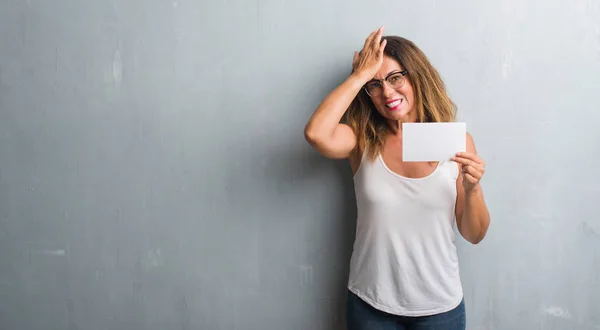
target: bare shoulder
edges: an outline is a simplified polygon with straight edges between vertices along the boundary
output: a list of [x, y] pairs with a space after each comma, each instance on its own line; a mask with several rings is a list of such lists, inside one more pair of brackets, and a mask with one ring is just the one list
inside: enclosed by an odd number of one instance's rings
[[[474, 140], [472, 136], [468, 131], [466, 134], [466, 152], [468, 153], [472, 153], [473, 155], [477, 155], [477, 151], [475, 145]], [[457, 179], [458, 182], [462, 182], [462, 169], [463, 165], [459, 162], [456, 163], [459, 169], [459, 175]]]
[[475, 145], [474, 140], [472, 136], [468, 131], [466, 134], [466, 151], [472, 153], [477, 154], [477, 151]]

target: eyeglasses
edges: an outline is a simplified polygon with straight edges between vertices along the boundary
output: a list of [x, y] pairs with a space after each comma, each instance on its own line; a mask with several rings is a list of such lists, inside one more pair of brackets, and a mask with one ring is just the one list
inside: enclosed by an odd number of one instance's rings
[[364, 87], [363, 87], [368, 95], [371, 97], [376, 97], [381, 95], [383, 91], [383, 86], [384, 80], [388, 85], [388, 86], [394, 89], [399, 88], [403, 86], [406, 80], [405, 76], [407, 75], [407, 70], [397, 72], [393, 72], [383, 79], [378, 80], [374, 79], [366, 83]]

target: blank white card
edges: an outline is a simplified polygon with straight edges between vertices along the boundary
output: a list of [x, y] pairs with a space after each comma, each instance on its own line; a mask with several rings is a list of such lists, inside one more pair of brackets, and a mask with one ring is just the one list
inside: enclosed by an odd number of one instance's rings
[[448, 123], [402, 123], [402, 137], [403, 161], [410, 162], [441, 161], [449, 160], [459, 152], [466, 152], [466, 123], [458, 122], [452, 122]]

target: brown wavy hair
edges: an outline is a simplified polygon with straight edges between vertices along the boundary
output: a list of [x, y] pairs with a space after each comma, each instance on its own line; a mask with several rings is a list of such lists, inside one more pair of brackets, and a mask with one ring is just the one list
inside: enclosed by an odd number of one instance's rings
[[[445, 85], [438, 72], [432, 65], [424, 53], [410, 40], [396, 36], [386, 36], [381, 39], [387, 41], [384, 54], [396, 60], [408, 72], [407, 77], [412, 85], [414, 91], [417, 115], [417, 122], [454, 122], [456, 113], [456, 106], [447, 94]], [[353, 129], [358, 139], [358, 147], [366, 149], [368, 158], [372, 160], [376, 158], [382, 150], [385, 136], [391, 132], [387, 119], [378, 112], [365, 90], [363, 88], [352, 102], [344, 117], [344, 121]]]

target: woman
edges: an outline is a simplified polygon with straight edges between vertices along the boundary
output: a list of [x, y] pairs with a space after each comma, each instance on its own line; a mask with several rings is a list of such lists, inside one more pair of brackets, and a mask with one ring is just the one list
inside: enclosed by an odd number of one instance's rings
[[450, 160], [441, 162], [402, 162], [402, 122], [450, 122], [455, 120], [455, 108], [438, 73], [418, 47], [410, 41], [400, 37], [382, 37], [383, 26], [368, 36], [360, 53], [355, 52], [352, 74], [325, 98], [313, 114], [305, 128], [305, 135], [308, 142], [325, 157], [336, 159], [347, 158], [353, 171], [358, 214], [356, 234], [350, 266], [348, 288], [347, 321], [349, 329], [465, 329], [466, 320], [463, 296], [455, 244], [454, 221], [462, 237], [475, 245], [485, 237], [490, 219], [480, 183], [486, 165], [477, 154], [472, 137], [467, 133], [466, 152], [459, 153]]

